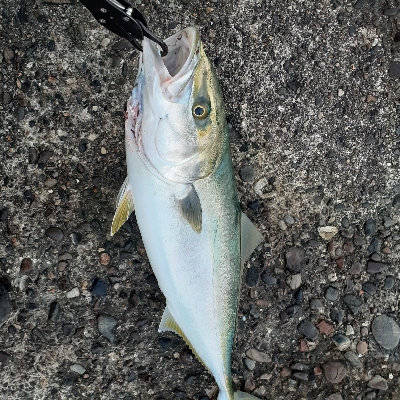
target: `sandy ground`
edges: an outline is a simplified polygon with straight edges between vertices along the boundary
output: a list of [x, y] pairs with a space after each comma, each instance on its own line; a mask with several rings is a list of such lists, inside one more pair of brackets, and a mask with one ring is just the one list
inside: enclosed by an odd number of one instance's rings
[[[189, 25], [199, 25], [207, 54], [215, 64], [224, 95], [241, 207], [260, 229], [266, 239], [246, 266], [239, 308], [237, 336], [233, 354], [234, 385], [263, 399], [400, 399], [399, 321], [400, 195], [399, 159], [400, 153], [400, 54], [399, 1], [360, 0], [282, 1], [275, 0], [151, 1], [136, 4], [156, 32], [163, 38]], [[136, 74], [139, 53], [100, 26], [78, 1], [0, 0], [0, 398], [5, 399], [216, 399], [216, 384], [179, 336], [156, 332], [166, 303], [147, 260], [134, 215], [112, 239], [109, 234], [116, 195], [125, 177], [124, 134], [124, 111]], [[338, 229], [338, 233], [322, 237], [317, 229], [328, 226]], [[102, 335], [98, 326], [112, 329]]]

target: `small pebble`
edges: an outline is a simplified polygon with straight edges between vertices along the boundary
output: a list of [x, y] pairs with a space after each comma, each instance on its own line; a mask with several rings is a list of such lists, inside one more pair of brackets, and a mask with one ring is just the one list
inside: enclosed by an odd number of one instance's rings
[[254, 361], [251, 359], [247, 357], [243, 360], [244, 365], [247, 370], [251, 371], [255, 369], [255, 361]]
[[342, 309], [338, 308], [332, 308], [330, 311], [330, 317], [332, 320], [332, 321], [338, 325], [339, 325], [342, 323], [344, 316], [344, 312]]
[[334, 326], [328, 323], [324, 320], [323, 320], [318, 323], [317, 327], [320, 332], [326, 335], [328, 335], [334, 332], [335, 331]]
[[383, 289], [386, 290], [390, 290], [394, 287], [395, 281], [395, 280], [393, 276], [387, 276], [385, 280], [384, 286]]
[[76, 287], [67, 292], [66, 297], [70, 299], [72, 298], [79, 297], [80, 293], [78, 288]]
[[357, 262], [355, 262], [351, 268], [350, 268], [348, 272], [353, 275], [357, 275], [361, 273], [362, 267], [361, 263]]
[[339, 361], [330, 361], [322, 365], [324, 376], [328, 382], [333, 383], [340, 383], [345, 377], [347, 373], [345, 364], [343, 362]]
[[72, 364], [70, 367], [71, 370], [81, 375], [85, 373], [86, 370], [85, 369], [82, 365], [78, 364]]
[[64, 235], [63, 231], [59, 228], [55, 227], [51, 227], [47, 229], [45, 233], [51, 239], [55, 241], [60, 241], [63, 239]]
[[101, 265], [105, 265], [105, 266], [109, 264], [111, 260], [111, 258], [109, 254], [105, 252], [104, 252], [100, 254], [100, 263]]
[[293, 291], [294, 290], [298, 289], [301, 285], [302, 281], [301, 274], [300, 273], [296, 274], [290, 275], [288, 279], [290, 280], [290, 287]]
[[364, 231], [367, 236], [370, 236], [374, 234], [376, 229], [376, 224], [375, 220], [371, 219], [369, 219], [365, 222], [364, 227]]
[[284, 231], [287, 230], [287, 226], [285, 222], [282, 220], [281, 219], [278, 223], [279, 228]]
[[339, 290], [331, 286], [330, 287], [329, 286], [325, 292], [325, 298], [328, 300], [333, 302], [337, 300], [339, 296]]
[[99, 314], [97, 318], [97, 321], [98, 329], [101, 335], [107, 339], [112, 343], [116, 342], [115, 341], [116, 330], [117, 324], [117, 319], [107, 314]]
[[311, 340], [314, 341], [318, 338], [319, 332], [317, 328], [308, 320], [304, 320], [298, 325], [297, 329], [305, 336]]
[[368, 348], [367, 343], [363, 341], [359, 341], [356, 347], [357, 353], [361, 355], [367, 353]]
[[373, 294], [376, 290], [376, 286], [371, 282], [366, 282], [362, 285], [363, 291], [369, 294]]
[[367, 273], [372, 274], [376, 274], [381, 272], [387, 269], [388, 265], [388, 264], [380, 262], [372, 261], [368, 261], [367, 266]]
[[31, 259], [29, 258], [24, 258], [21, 263], [20, 270], [20, 274], [23, 275], [27, 275], [31, 273], [33, 268], [33, 264]]
[[287, 250], [285, 255], [286, 261], [286, 269], [287, 269], [291, 272], [299, 272], [301, 269], [303, 265], [303, 261], [305, 257], [305, 253], [303, 249], [301, 248], [296, 247], [292, 247]]
[[341, 334], [335, 334], [332, 338], [332, 340], [341, 352], [347, 349], [350, 345], [351, 344], [350, 339], [345, 336]]
[[363, 303], [360, 298], [355, 296], [356, 295], [349, 294], [345, 296], [344, 296], [343, 300], [346, 305], [349, 309], [353, 315], [357, 315], [361, 309], [363, 304]]
[[295, 221], [294, 222], [294, 218], [290, 215], [288, 214], [284, 217], [284, 221], [285, 221], [287, 225], [293, 225]]
[[242, 167], [239, 172], [240, 178], [245, 182], [249, 182], [253, 180], [255, 176], [254, 168], [249, 165], [246, 165]]
[[104, 49], [105, 48], [110, 44], [110, 39], [108, 38], [104, 38], [101, 43], [101, 45]]
[[108, 288], [108, 284], [100, 279], [101, 278], [96, 277], [93, 281], [91, 289], [91, 293], [96, 296], [106, 296], [107, 294]]
[[375, 375], [368, 383], [368, 386], [371, 388], [386, 391], [388, 388], [388, 384], [386, 379], [379, 375]]
[[271, 285], [275, 285], [277, 282], [277, 278], [270, 276], [266, 274], [263, 274], [262, 277], [262, 279], [266, 284]]
[[269, 354], [262, 352], [259, 351], [253, 348], [246, 351], [246, 356], [255, 361], [262, 363], [270, 363], [272, 360], [271, 356]]

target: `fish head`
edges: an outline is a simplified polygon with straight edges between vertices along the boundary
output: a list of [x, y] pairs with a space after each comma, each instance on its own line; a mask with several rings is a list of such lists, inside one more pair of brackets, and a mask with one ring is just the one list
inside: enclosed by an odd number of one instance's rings
[[170, 181], [182, 183], [192, 182], [210, 175], [217, 165], [227, 147], [227, 130], [222, 95], [215, 71], [204, 51], [197, 28], [189, 27], [165, 40], [169, 51], [166, 57], [161, 57], [159, 49], [155, 43], [145, 38], [143, 42], [143, 50], [137, 80], [128, 106], [127, 135], [127, 146], [139, 152], [142, 158], [155, 173]]

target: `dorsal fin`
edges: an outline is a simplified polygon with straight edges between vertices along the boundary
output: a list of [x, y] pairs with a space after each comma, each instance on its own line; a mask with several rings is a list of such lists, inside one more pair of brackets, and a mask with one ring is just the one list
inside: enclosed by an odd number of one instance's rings
[[193, 184], [182, 186], [182, 187], [180, 192], [176, 194], [176, 198], [182, 215], [187, 221], [191, 226], [195, 232], [200, 233], [202, 229], [202, 210], [200, 200], [196, 191]]
[[130, 215], [134, 210], [134, 204], [131, 190], [129, 185], [128, 176], [122, 185], [117, 198], [117, 208], [113, 220], [111, 228], [111, 236], [113, 236], [128, 219]]
[[243, 266], [258, 245], [264, 240], [263, 236], [246, 215], [243, 212], [241, 215], [241, 262]]

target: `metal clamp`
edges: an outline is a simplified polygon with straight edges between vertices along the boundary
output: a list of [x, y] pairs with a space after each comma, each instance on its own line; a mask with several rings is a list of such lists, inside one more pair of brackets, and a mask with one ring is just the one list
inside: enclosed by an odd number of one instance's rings
[[79, 0], [92, 14], [98, 22], [106, 28], [119, 36], [128, 40], [138, 51], [143, 51], [141, 44], [137, 41], [142, 41], [146, 37], [158, 44], [161, 48], [161, 57], [168, 55], [168, 46], [158, 37], [148, 30], [146, 21], [141, 13], [126, 0]]

